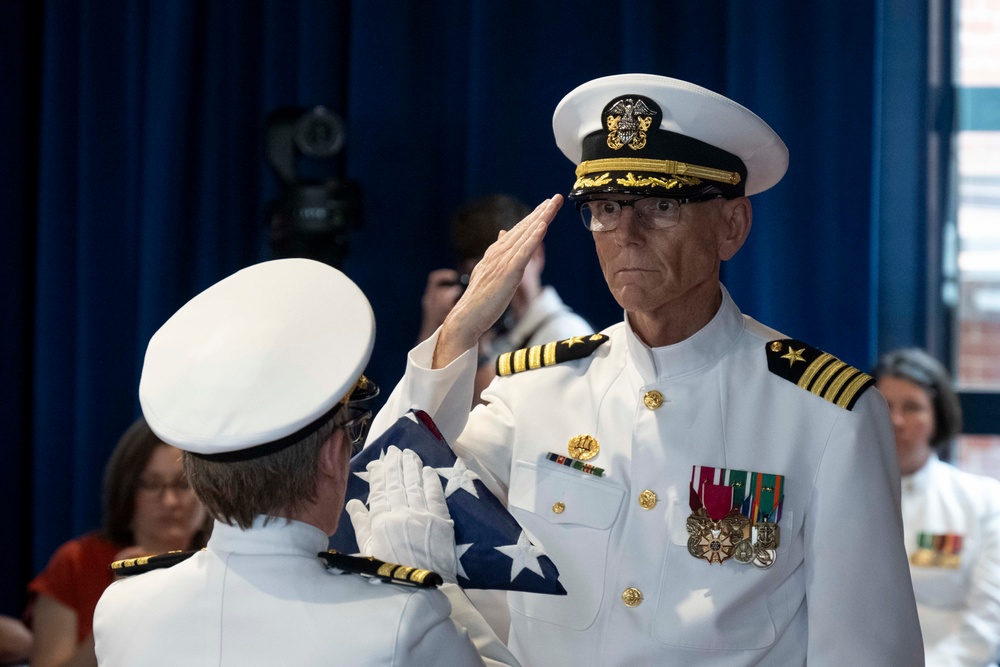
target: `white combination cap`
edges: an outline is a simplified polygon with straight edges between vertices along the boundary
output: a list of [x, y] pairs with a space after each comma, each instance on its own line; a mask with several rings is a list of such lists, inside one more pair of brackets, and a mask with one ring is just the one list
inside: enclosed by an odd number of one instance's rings
[[216, 283], [186, 303], [152, 337], [147, 348], [139, 388], [140, 404], [149, 426], [163, 441], [198, 455], [225, 455], [303, 437], [326, 422], [357, 385], [368, 362], [374, 345], [375, 323], [371, 306], [361, 290], [337, 268], [309, 259], [281, 259], [250, 266]]
[[788, 166], [788, 150], [780, 138], [765, 122], [743, 106], [717, 93], [681, 80], [649, 74], [623, 74], [596, 79], [579, 86], [563, 98], [553, 114], [553, 129], [558, 147], [577, 166], [576, 179], [569, 198], [590, 198], [606, 193], [675, 197], [721, 194], [727, 197], [756, 194], [773, 186], [782, 178]]

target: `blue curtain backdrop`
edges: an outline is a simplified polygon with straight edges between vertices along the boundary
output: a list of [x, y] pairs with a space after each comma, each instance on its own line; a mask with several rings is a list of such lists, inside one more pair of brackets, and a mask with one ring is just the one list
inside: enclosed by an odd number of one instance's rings
[[[346, 118], [345, 175], [361, 182], [364, 229], [354, 234], [344, 270], [370, 295], [379, 329], [370, 375], [388, 388], [398, 379], [418, 327], [426, 272], [449, 264], [447, 218], [464, 199], [496, 191], [513, 193], [532, 203], [570, 187], [574, 167], [555, 149], [550, 114], [565, 92], [594, 77], [629, 71], [651, 72], [690, 80], [729, 96], [757, 112], [782, 135], [792, 153], [789, 174], [774, 190], [754, 198], [754, 228], [745, 250], [724, 268], [725, 281], [745, 313], [864, 368], [885, 339], [921, 344], [922, 302], [887, 292], [886, 247], [905, 237], [908, 253], [919, 256], [923, 223], [914, 193], [924, 187], [918, 145], [922, 140], [923, 62], [911, 54], [926, 41], [922, 14], [903, 3], [702, 1], [538, 2], [435, 0], [422, 2], [187, 0], [17, 0], [5, 4], [0, 27], [0, 198], [2, 209], [0, 421], [0, 531], [0, 612], [20, 613], [26, 583], [62, 541], [98, 526], [101, 470], [119, 434], [138, 413], [136, 391], [145, 345], [160, 323], [195, 293], [238, 269], [270, 257], [263, 219], [278, 186], [264, 159], [263, 134], [267, 112], [282, 106], [326, 105]], [[546, 277], [576, 309], [601, 328], [622, 317], [604, 284], [590, 239], [568, 206], [548, 233]], [[886, 335], [883, 304], [893, 302], [892, 317], [909, 327]], [[904, 36], [889, 15], [906, 7]], [[881, 224], [885, 211], [899, 212], [888, 232]], [[886, 177], [885, 160], [907, 165]]]

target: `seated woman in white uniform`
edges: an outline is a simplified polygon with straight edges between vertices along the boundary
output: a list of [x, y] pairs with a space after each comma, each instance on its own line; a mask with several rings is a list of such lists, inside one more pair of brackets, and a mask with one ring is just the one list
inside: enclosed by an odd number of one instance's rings
[[961, 430], [961, 410], [948, 373], [938, 361], [920, 349], [900, 349], [882, 355], [874, 372], [878, 387], [888, 402], [894, 429], [902, 482], [902, 509], [905, 539], [928, 666], [975, 666], [992, 665], [1000, 645], [1000, 480], [966, 473], [939, 459], [938, 452]]

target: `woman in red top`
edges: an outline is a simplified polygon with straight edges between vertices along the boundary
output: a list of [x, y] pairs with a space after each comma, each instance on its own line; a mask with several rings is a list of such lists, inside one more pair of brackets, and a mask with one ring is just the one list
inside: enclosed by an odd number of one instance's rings
[[104, 481], [104, 506], [103, 529], [70, 541], [59, 547], [44, 570], [29, 585], [31, 600], [26, 616], [33, 627], [35, 638], [31, 662], [33, 667], [93, 667], [97, 666], [92, 633], [93, 612], [104, 589], [115, 579], [108, 566], [116, 559], [203, 547], [207, 538], [206, 513], [184, 476], [179, 450], [159, 440], [141, 417], [121, 437], [106, 467]]

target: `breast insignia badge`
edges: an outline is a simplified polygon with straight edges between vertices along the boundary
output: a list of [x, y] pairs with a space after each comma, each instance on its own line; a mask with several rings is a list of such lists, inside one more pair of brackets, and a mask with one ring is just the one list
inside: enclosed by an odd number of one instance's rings
[[600, 449], [599, 443], [593, 436], [584, 434], [572, 437], [568, 443], [568, 450], [571, 457], [578, 460], [587, 461], [594, 458], [599, 453]]

